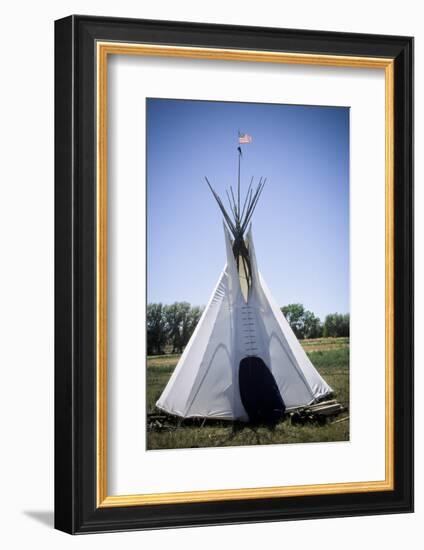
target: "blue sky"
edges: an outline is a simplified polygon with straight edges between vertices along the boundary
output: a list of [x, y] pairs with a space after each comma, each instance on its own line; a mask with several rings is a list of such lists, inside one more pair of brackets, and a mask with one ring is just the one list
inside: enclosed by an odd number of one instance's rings
[[147, 99], [147, 254], [148, 266], [147, 302], [171, 303], [177, 301], [187, 301], [195, 305], [205, 305], [225, 263], [225, 250], [221, 214], [204, 180], [205, 175], [219, 194], [225, 199], [225, 189], [237, 183], [237, 130], [253, 135], [253, 143], [242, 146], [241, 188], [246, 191], [251, 177], [267, 176], [267, 183], [252, 219], [253, 235], [259, 268], [279, 306], [299, 302], [323, 319], [330, 312], [349, 312], [349, 108], [340, 107], [305, 106], [181, 100]]

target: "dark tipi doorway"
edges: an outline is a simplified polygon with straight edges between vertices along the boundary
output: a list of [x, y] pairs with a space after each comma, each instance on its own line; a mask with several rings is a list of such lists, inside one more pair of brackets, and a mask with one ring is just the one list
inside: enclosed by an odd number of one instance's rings
[[254, 356], [249, 356], [242, 359], [239, 366], [239, 381], [240, 397], [250, 421], [255, 424], [275, 424], [284, 416], [285, 410], [285, 405], [273, 375], [261, 358]]

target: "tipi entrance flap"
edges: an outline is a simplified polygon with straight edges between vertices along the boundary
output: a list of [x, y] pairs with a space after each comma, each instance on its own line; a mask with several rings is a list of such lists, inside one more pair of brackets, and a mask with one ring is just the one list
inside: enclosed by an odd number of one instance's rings
[[276, 382], [271, 372], [262, 359], [256, 356], [249, 356], [242, 359], [239, 366], [239, 383], [241, 400], [251, 422], [260, 423], [275, 424], [283, 417], [285, 410], [285, 406]]

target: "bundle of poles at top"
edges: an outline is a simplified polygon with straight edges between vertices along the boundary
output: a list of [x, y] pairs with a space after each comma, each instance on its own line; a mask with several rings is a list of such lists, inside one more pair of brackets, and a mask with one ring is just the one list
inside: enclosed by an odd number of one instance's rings
[[238, 147], [238, 169], [237, 196], [236, 198], [232, 186], [226, 192], [229, 205], [229, 210], [226, 209], [219, 195], [214, 189], [206, 176], [205, 179], [223, 215], [226, 224], [234, 238], [233, 247], [233, 251], [237, 264], [237, 268], [240, 273], [240, 258], [243, 263], [244, 270], [249, 283], [250, 283], [250, 261], [249, 254], [244, 239], [244, 234], [251, 219], [266, 182], [266, 178], [260, 177], [258, 184], [254, 187], [254, 177], [252, 176], [247, 192], [243, 200], [241, 196], [240, 188], [241, 162], [242, 153], [240, 147]]
[[[213, 188], [210, 182], [205, 175], [205, 179], [224, 217], [225, 222], [233, 235], [234, 239], [238, 237], [243, 236], [250, 221], [266, 182], [267, 178], [260, 177], [259, 182], [254, 190], [253, 187], [254, 177], [252, 176], [247, 192], [243, 201], [240, 190], [240, 174], [241, 148], [238, 146], [238, 172], [237, 195], [236, 201], [232, 185], [226, 193], [230, 209], [228, 213], [219, 195]], [[243, 207], [241, 209], [241, 199], [243, 203]]]

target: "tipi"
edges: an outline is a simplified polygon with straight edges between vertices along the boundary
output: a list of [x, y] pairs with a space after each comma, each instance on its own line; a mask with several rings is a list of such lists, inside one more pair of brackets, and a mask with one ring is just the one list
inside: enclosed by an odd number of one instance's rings
[[236, 201], [232, 188], [227, 193], [230, 209], [226, 210], [220, 198], [205, 178], [224, 216], [224, 228], [227, 262], [220, 276], [209, 302], [168, 383], [156, 404], [159, 408], [171, 414], [186, 418], [195, 417], [274, 423], [282, 417], [287, 409], [310, 405], [332, 393], [332, 389], [319, 374], [310, 361], [281, 311], [274, 301], [257, 267], [250, 221], [266, 181], [261, 178], [254, 191], [252, 179], [242, 206], [240, 202], [240, 168], [241, 150], [239, 146], [238, 192]]

